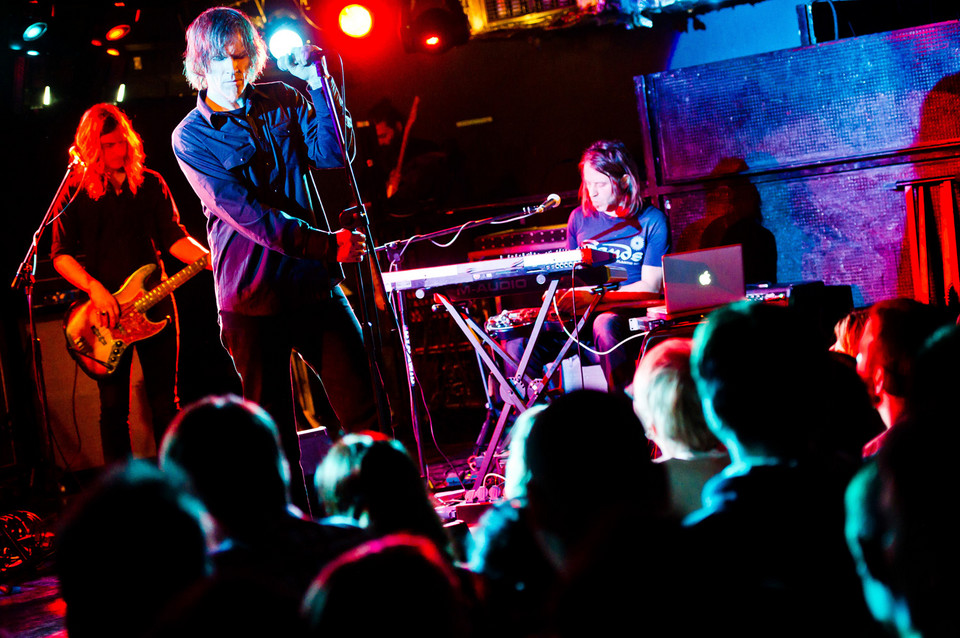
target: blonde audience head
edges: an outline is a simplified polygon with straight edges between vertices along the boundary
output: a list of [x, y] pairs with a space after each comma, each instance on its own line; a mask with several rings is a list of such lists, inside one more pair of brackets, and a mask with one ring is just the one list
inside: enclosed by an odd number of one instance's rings
[[671, 338], [658, 343], [643, 356], [636, 371], [633, 384], [634, 410], [641, 421], [648, 438], [656, 444], [665, 458], [689, 458], [699, 452], [707, 452], [721, 448], [720, 443], [707, 427], [702, 411], [699, 396], [691, 374], [690, 359], [692, 340], [684, 338]]

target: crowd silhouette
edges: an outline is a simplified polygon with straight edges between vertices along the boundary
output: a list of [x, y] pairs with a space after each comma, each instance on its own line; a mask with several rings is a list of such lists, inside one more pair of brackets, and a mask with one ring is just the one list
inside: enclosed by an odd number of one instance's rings
[[630, 394], [577, 390], [527, 410], [513, 426], [501, 502], [494, 504], [471, 531], [456, 535], [443, 526], [415, 464], [400, 444], [375, 433], [348, 434], [335, 444], [316, 471], [315, 519], [291, 505], [290, 474], [275, 423], [260, 407], [234, 396], [209, 397], [186, 408], [167, 428], [157, 465], [134, 460], [112, 467], [73, 505], [58, 535], [57, 559], [70, 636], [169, 636], [200, 631], [248, 635], [318, 636], [371, 635], [481, 636], [694, 635], [727, 631], [743, 636], [956, 636], [960, 629], [954, 609], [960, 558], [947, 515], [956, 473], [951, 458], [960, 436], [951, 396], [960, 385], [960, 332], [941, 310], [901, 298], [878, 303], [840, 320], [835, 347], [822, 347], [789, 308], [744, 301], [712, 312], [690, 339], [670, 338], [647, 351], [638, 366]]

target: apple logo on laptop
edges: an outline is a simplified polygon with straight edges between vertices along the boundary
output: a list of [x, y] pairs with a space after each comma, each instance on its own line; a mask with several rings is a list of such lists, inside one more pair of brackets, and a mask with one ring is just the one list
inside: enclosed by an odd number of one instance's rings
[[704, 270], [699, 276], [698, 281], [701, 286], [709, 286], [712, 282], [712, 278], [711, 274], [709, 270]]

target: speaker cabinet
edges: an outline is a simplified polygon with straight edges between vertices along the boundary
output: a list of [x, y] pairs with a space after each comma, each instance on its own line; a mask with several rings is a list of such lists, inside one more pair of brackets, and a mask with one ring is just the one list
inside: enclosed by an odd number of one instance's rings
[[[76, 470], [102, 466], [104, 462], [99, 433], [99, 418], [100, 406], [97, 383], [83, 373], [67, 352], [60, 316], [49, 316], [37, 320], [37, 335], [40, 341], [44, 379], [47, 397], [49, 418], [54, 439], [52, 456], [59, 467]], [[157, 454], [152, 431], [152, 421], [143, 383], [142, 371], [135, 350], [131, 374], [130, 432], [135, 457], [151, 457]]]

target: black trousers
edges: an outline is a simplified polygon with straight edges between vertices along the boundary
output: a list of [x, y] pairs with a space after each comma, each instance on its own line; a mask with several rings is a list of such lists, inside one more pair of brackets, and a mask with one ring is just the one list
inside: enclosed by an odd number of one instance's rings
[[100, 436], [106, 465], [129, 459], [132, 455], [129, 422], [131, 366], [134, 348], [140, 360], [146, 393], [152, 416], [154, 436], [158, 452], [166, 428], [179, 410], [179, 399], [177, 395], [177, 377], [179, 338], [179, 328], [175, 306], [171, 298], [157, 305], [148, 315], [155, 320], [167, 316], [171, 317], [170, 323], [160, 332], [152, 337], [137, 342], [128, 348], [114, 372], [106, 379], [98, 381], [100, 404]]
[[257, 403], [269, 413], [277, 423], [283, 448], [292, 470], [291, 497], [300, 508], [306, 506], [306, 488], [299, 468], [300, 450], [296, 427], [290, 369], [291, 352], [295, 349], [319, 376], [326, 394], [343, 430], [351, 432], [377, 428], [377, 412], [372, 390], [370, 373], [359, 323], [341, 289], [337, 287], [330, 292], [329, 298], [294, 311], [264, 316], [252, 316], [229, 312], [220, 312], [221, 337], [241, 378], [244, 398]]

